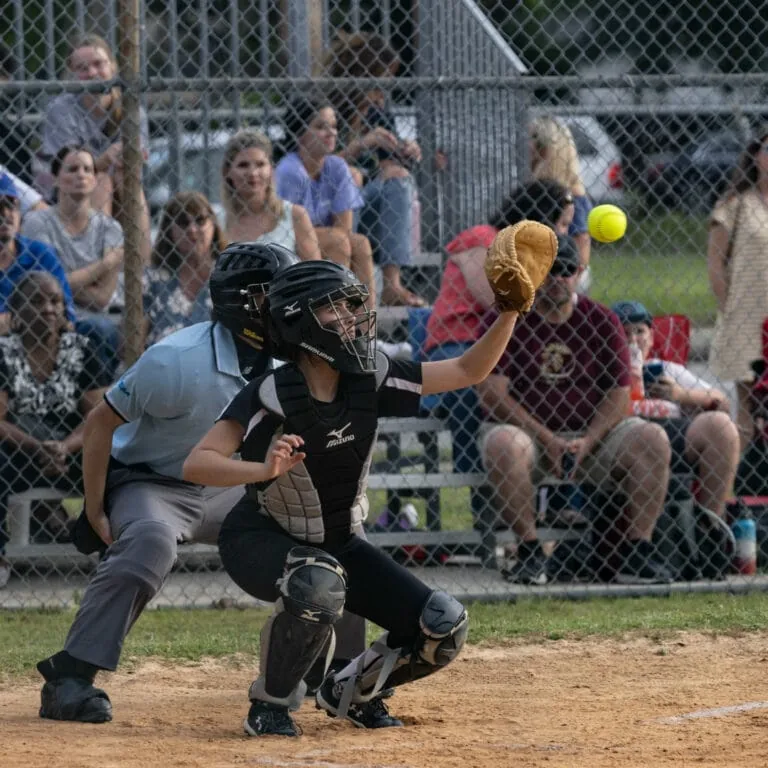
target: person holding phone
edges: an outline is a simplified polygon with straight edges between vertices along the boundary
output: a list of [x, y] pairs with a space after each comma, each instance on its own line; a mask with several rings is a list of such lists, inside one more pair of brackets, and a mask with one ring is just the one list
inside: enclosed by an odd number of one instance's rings
[[704, 578], [721, 578], [727, 571], [729, 559], [724, 556], [726, 534], [715, 518], [722, 520], [725, 514], [726, 499], [731, 492], [739, 460], [739, 436], [737, 427], [730, 415], [730, 403], [726, 395], [680, 364], [661, 360], [652, 355], [654, 342], [653, 317], [644, 305], [637, 301], [624, 300], [613, 304], [612, 309], [619, 318], [630, 343], [634, 342], [642, 351], [644, 363], [643, 373], [646, 398], [632, 403], [634, 415], [650, 419], [661, 425], [667, 433], [672, 450], [672, 473], [683, 473], [693, 470], [698, 480], [697, 507], [700, 524], [704, 529], [703, 559], [707, 565], [703, 570]]

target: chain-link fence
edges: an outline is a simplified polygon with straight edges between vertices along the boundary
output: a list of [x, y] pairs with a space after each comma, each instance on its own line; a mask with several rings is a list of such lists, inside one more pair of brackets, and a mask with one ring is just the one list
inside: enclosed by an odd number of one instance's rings
[[[768, 272], [763, 265], [768, 226], [768, 130], [761, 129], [768, 78], [763, 45], [766, 21], [757, 4], [554, 2], [512, 4], [496, 0], [436, 0], [369, 2], [203, 0], [192, 5], [135, 0], [14, 0], [3, 5], [8, 24], [0, 48], [0, 270], [0, 385], [2, 452], [0, 607], [67, 603], [97, 565], [98, 555], [79, 555], [69, 540], [83, 503], [83, 420], [145, 348], [211, 316], [208, 275], [226, 243], [247, 240], [282, 243], [305, 259], [321, 257], [348, 264], [376, 298], [380, 348], [395, 359], [438, 360], [461, 354], [494, 318], [482, 259], [497, 230], [527, 217], [545, 222], [560, 235], [560, 250], [551, 275], [493, 375], [475, 388], [423, 399], [419, 418], [382, 421], [369, 484], [368, 536], [431, 583], [459, 594], [504, 599], [538, 585], [547, 594], [755, 588], [763, 585], [768, 501], [763, 405]], [[160, 599], [172, 604], [201, 604], [243, 596], [222, 571], [215, 546], [184, 542]], [[587, 234], [587, 215], [598, 204], [616, 204], [629, 216], [626, 237], [605, 246]], [[95, 466], [107, 450], [88, 434]], [[186, 417], [148, 409], [135, 419]], [[117, 442], [133, 439], [115, 420]]]

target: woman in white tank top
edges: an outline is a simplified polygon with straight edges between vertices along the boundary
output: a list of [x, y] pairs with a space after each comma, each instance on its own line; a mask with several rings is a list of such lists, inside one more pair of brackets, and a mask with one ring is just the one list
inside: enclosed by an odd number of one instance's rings
[[225, 233], [227, 242], [250, 241], [277, 243], [295, 252], [301, 260], [321, 259], [317, 236], [307, 213], [303, 206], [287, 203], [278, 198], [274, 186], [274, 172], [271, 143], [265, 135], [252, 130], [243, 130], [233, 136], [226, 147], [222, 169], [222, 184], [221, 197], [226, 213]]

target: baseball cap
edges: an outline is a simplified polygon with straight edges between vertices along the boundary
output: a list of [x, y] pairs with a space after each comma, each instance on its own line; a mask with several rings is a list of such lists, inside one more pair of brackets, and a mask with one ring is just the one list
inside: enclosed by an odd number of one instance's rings
[[553, 264], [551, 270], [551, 274], [555, 277], [570, 277], [576, 274], [581, 263], [579, 253], [573, 238], [562, 235], [558, 235], [558, 250]]
[[631, 301], [627, 300], [614, 303], [611, 308], [613, 312], [617, 315], [622, 325], [638, 323], [644, 323], [651, 326], [653, 322], [653, 317], [646, 307], [640, 301]]
[[2, 173], [0, 176], [0, 196], [20, 198], [19, 193], [11, 177], [7, 173]]

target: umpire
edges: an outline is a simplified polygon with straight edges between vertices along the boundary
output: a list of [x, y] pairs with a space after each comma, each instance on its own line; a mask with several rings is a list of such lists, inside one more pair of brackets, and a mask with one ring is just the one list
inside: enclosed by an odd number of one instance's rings
[[93, 685], [98, 670], [116, 670], [126, 635], [149, 601], [157, 594], [175, 562], [178, 542], [193, 541], [216, 542], [221, 521], [242, 494], [242, 488], [212, 489], [181, 480], [183, 460], [233, 396], [252, 379], [266, 373], [271, 361], [264, 347], [260, 307], [269, 282], [282, 269], [297, 260], [290, 251], [274, 244], [234, 243], [222, 252], [211, 276], [212, 320], [182, 329], [149, 348], [112, 388], [87, 418], [83, 448], [85, 508], [75, 530], [75, 545], [84, 553], [107, 550], [89, 584], [62, 651], [38, 663], [37, 668], [46, 681], [42, 689], [40, 715], [44, 718], [99, 723], [113, 719], [109, 696]]

